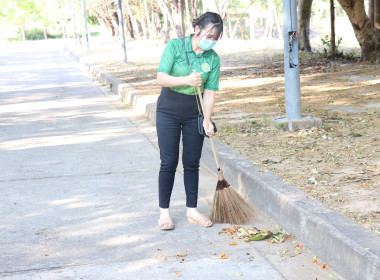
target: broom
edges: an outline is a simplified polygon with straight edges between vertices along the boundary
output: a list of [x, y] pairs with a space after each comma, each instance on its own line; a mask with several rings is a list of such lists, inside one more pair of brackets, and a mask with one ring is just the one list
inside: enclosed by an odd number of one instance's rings
[[[218, 172], [218, 180], [212, 204], [212, 207], [210, 217], [211, 221], [215, 223], [242, 224], [244, 224], [255, 218], [255, 214], [252, 206], [224, 179], [224, 176], [219, 164], [214, 145], [213, 137], [209, 137], [215, 160]], [[203, 98], [200, 92], [200, 88], [197, 87], [198, 94], [203, 113], [205, 112]], [[206, 122], [206, 129], [208, 129], [209, 120], [205, 118]]]

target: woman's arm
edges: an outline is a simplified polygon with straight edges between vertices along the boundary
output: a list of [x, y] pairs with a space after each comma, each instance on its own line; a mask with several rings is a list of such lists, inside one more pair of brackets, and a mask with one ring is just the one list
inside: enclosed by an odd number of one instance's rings
[[157, 81], [158, 85], [165, 87], [174, 87], [178, 86], [185, 85], [196, 87], [197, 86], [201, 86], [202, 82], [201, 75], [200, 73], [192, 72], [190, 75], [182, 77], [175, 77], [163, 72], [158, 72], [157, 75]]
[[[206, 134], [211, 137], [214, 136], [214, 128], [211, 121], [211, 117], [214, 105], [215, 99], [215, 91], [205, 89], [204, 91], [203, 98], [205, 110], [204, 115], [204, 121], [203, 125], [205, 129]], [[206, 126], [205, 122], [206, 122], [207, 119], [209, 121], [207, 127]]]

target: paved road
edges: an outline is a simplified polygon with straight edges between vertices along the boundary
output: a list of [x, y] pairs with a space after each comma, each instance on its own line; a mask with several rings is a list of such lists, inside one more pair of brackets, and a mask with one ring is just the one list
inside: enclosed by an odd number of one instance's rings
[[[111, 100], [83, 74], [77, 66], [58, 49], [38, 44], [32, 44], [6, 49], [0, 57], [0, 278], [11, 279], [178, 279], [256, 279], [285, 279], [251, 245], [228, 246], [229, 238], [219, 234], [220, 225], [207, 229], [188, 224], [185, 218], [185, 202], [181, 173], [177, 174], [172, 203], [172, 211], [176, 228], [173, 232], [160, 232], [157, 226], [157, 177], [159, 165], [159, 153], [153, 142], [125, 116], [125, 112], [116, 108]], [[205, 199], [200, 199], [200, 209], [208, 214], [209, 206]], [[210, 255], [225, 253], [230, 257], [225, 260], [213, 259]]]

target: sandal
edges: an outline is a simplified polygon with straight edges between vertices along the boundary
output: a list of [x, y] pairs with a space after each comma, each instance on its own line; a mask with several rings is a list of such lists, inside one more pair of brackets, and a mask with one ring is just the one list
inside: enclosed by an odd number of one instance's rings
[[159, 218], [158, 223], [160, 230], [172, 230], [174, 229], [174, 225], [172, 219], [170, 217], [167, 217], [165, 218], [160, 219]]
[[195, 218], [187, 216], [188, 222], [194, 224], [196, 224], [202, 227], [211, 227], [213, 224], [210, 219], [205, 216], [201, 214], [200, 214], [195, 217]]

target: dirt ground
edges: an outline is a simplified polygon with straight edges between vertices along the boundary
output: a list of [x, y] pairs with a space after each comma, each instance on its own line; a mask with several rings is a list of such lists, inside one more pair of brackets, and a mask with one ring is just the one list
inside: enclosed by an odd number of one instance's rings
[[[221, 59], [221, 79], [220, 90], [216, 96], [213, 118], [219, 130], [217, 138], [252, 159], [252, 164], [260, 164], [327, 205], [380, 236], [380, 65], [361, 64], [355, 61], [331, 61], [316, 55], [300, 55], [301, 97], [302, 114], [322, 118], [322, 127], [292, 132], [286, 132], [269, 126], [269, 118], [279, 116], [285, 116], [285, 93], [282, 50], [273, 46], [273, 42], [259, 48], [252, 48], [243, 43], [239, 44], [241, 49], [227, 47], [219, 52]], [[130, 61], [127, 65], [116, 61], [115, 54], [116, 43], [104, 44], [90, 52], [74, 48], [76, 53], [80, 53], [109, 73], [129, 83], [144, 94], [159, 94], [160, 89], [155, 80], [159, 59], [163, 49], [159, 42], [136, 42], [129, 42], [129, 53]]]

